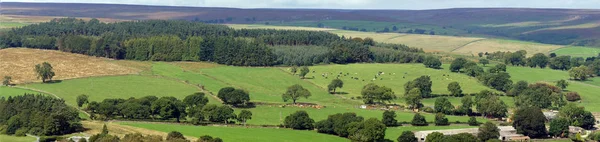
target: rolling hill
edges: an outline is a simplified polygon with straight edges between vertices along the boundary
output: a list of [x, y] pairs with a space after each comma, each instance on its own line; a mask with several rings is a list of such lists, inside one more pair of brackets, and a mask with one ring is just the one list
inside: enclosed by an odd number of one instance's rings
[[445, 35], [499, 37], [552, 44], [586, 46], [600, 46], [600, 10], [594, 9], [538, 9], [516, 8], [467, 8], [424, 10], [347, 10], [325, 9], [250, 9], [228, 8], [198, 7], [180, 7], [129, 5], [101, 4], [51, 3], [25, 3], [3, 2], [0, 12], [6, 15], [77, 17], [84, 17], [127, 20], [165, 19], [180, 19], [212, 23], [265, 24], [312, 27], [327, 27], [339, 29], [349, 29], [369, 31], [384, 31], [396, 26], [398, 30], [390, 30], [386, 32], [403, 32], [418, 30], [423, 30], [425, 34], [433, 33]]

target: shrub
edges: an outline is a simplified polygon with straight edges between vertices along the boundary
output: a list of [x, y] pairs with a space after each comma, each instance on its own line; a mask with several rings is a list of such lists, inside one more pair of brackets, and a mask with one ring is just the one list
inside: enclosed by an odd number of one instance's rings
[[298, 111], [286, 117], [284, 123], [285, 127], [295, 129], [302, 130], [313, 129], [314, 127], [314, 120], [310, 118], [307, 112], [305, 111]]
[[470, 119], [468, 121], [469, 126], [479, 126], [479, 121], [478, 123], [475, 117], [470, 117]]
[[429, 113], [433, 113], [434, 111], [434, 109], [430, 107], [425, 107], [424, 106], [423, 111]]
[[412, 125], [415, 126], [427, 126], [428, 124], [428, 123], [425, 118], [425, 117], [421, 115], [418, 113], [416, 114], [415, 114], [411, 122]]
[[435, 117], [435, 125], [438, 126], [446, 126], [450, 124], [448, 118], [447, 119], [443, 113], [437, 113]]
[[28, 131], [28, 129], [26, 128], [21, 128], [17, 130], [16, 129], [15, 136], [20, 137], [26, 136], [26, 134]]
[[581, 100], [581, 99], [580, 95], [576, 92], [568, 92], [566, 95], [566, 99], [569, 101], [576, 101]]

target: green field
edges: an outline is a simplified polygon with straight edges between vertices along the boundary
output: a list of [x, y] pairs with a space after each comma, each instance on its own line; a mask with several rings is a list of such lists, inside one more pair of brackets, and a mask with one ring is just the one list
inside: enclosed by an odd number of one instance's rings
[[0, 22], [0, 29], [7, 29], [20, 27], [25, 26], [30, 24], [18, 22]]
[[36, 141], [36, 138], [30, 137], [22, 137], [10, 136], [2, 134], [0, 134], [0, 142], [32, 142]]
[[42, 93], [41, 93], [29, 90], [18, 88], [2, 86], [0, 86], [0, 97], [4, 97], [15, 96], [22, 95], [26, 93], [31, 94], [44, 94]]
[[160, 131], [165, 132], [178, 131], [187, 136], [199, 137], [204, 135], [208, 135], [221, 138], [224, 141], [233, 141], [256, 142], [274, 141], [281, 142], [286, 142], [290, 141], [299, 142], [313, 142], [317, 141], [321, 142], [345, 142], [350, 140], [332, 135], [320, 134], [315, 131], [300, 131], [288, 129], [264, 128], [227, 127], [225, 126], [202, 126], [180, 125], [159, 124], [149, 123], [122, 123], [120, 124], [131, 126]]
[[583, 58], [590, 57], [594, 57], [598, 56], [600, 52], [600, 48], [582, 47], [565, 47], [553, 51], [553, 53], [555, 53], [558, 55], [556, 56], [561, 56], [566, 55], [574, 57], [585, 57]]
[[[521, 67], [507, 66], [507, 72], [511, 75], [511, 79], [515, 82], [522, 80], [527, 81], [530, 83], [541, 82], [545, 82], [554, 85], [556, 81], [563, 79], [568, 80], [569, 76], [567, 71], [553, 70], [548, 68], [544, 69], [536, 68]], [[569, 85], [566, 89], [566, 91], [572, 91], [577, 92], [581, 95], [582, 99], [581, 103], [577, 103], [581, 106], [584, 106], [588, 110], [594, 112], [600, 112], [600, 98], [597, 94], [600, 90], [600, 79], [596, 78], [593, 78], [588, 81], [581, 82], [579, 81], [569, 81]]]
[[27, 84], [22, 86], [24, 87], [33, 88], [46, 91], [54, 94], [66, 100], [67, 103], [74, 106], [77, 95], [85, 94], [89, 96], [90, 101], [101, 101], [108, 98], [122, 98], [126, 99], [130, 97], [136, 97], [136, 98], [153, 95], [154, 96], [173, 96], [182, 99], [186, 96], [198, 91], [199, 90], [195, 87], [176, 80], [173, 80], [160, 77], [147, 76], [131, 75], [119, 76], [95, 77], [78, 79], [66, 80], [59, 83], [41, 84]]
[[[248, 121], [249, 124], [262, 125], [276, 125], [281, 124], [280, 119], [299, 110], [306, 110], [316, 121], [326, 119], [328, 115], [345, 112], [354, 112], [366, 118], [380, 118], [382, 115], [382, 111], [357, 109], [363, 103], [359, 100], [352, 100], [345, 96], [336, 96], [328, 94], [323, 86], [314, 86], [313, 81], [319, 80], [319, 78], [303, 80], [286, 71], [287, 68], [255, 68], [226, 66], [210, 67], [191, 70], [184, 70], [177, 66], [167, 63], [155, 63], [153, 66], [153, 73], [179, 79], [185, 79], [194, 84], [202, 84], [206, 86], [205, 88], [212, 92], [217, 92], [221, 87], [232, 86], [245, 89], [250, 91], [251, 101], [256, 102], [271, 102], [279, 104], [284, 103], [280, 97], [287, 87], [297, 83], [302, 85], [311, 91], [312, 96], [307, 99], [302, 98], [299, 102], [307, 102], [316, 103], [327, 107], [322, 109], [290, 107], [283, 108], [279, 105], [265, 106], [259, 106], [250, 109], [253, 113], [253, 119]], [[384, 68], [390, 68], [396, 70], [403, 70], [412, 68], [419, 69], [426, 69], [421, 64], [351, 64], [349, 65], [335, 65], [317, 66], [311, 67], [316, 73], [324, 68], [328, 68], [335, 69], [340, 66], [349, 66], [351, 71], [363, 70], [370, 67], [372, 72]], [[397, 112], [399, 121], [410, 121], [414, 114], [410, 112], [405, 112]], [[451, 116], [447, 116], [452, 122], [457, 121], [466, 122], [469, 117]], [[364, 82], [357, 82], [354, 86], [350, 83], [346, 88], [362, 88]], [[398, 84], [389, 87], [401, 89], [404, 82], [400, 79]], [[486, 88], [478, 84], [471, 79], [471, 86], [478, 86], [482, 89]], [[426, 113], [428, 121], [433, 122], [434, 116]], [[469, 77], [457, 74], [454, 74], [456, 79]], [[436, 70], [431, 69], [431, 73], [448, 71]], [[455, 105], [459, 105], [459, 99], [450, 99], [455, 101]], [[358, 89], [358, 92], [354, 92], [355, 95], [360, 95], [360, 89]], [[433, 105], [433, 98], [432, 101], [427, 101], [429, 105]], [[381, 68], [374, 67], [374, 65], [381, 65]], [[438, 85], [443, 89], [446, 85]], [[404, 92], [396, 92], [400, 96]], [[387, 83], [396, 83], [392, 81]], [[242, 109], [236, 109], [237, 112]], [[487, 121], [483, 119], [479, 121]]]
[[[450, 72], [448, 69], [430, 69], [421, 64], [350, 64], [346, 65], [327, 65], [310, 67], [311, 71], [315, 71], [314, 73], [310, 72], [307, 76], [311, 77], [314, 76], [314, 79], [306, 79], [323, 88], [326, 88], [328, 84], [342, 72], [339, 78], [344, 82], [344, 87], [337, 91], [349, 94], [342, 95], [348, 97], [356, 97], [361, 96], [361, 91], [364, 86], [369, 83], [373, 83], [391, 88], [399, 98], [404, 96], [404, 84], [417, 78], [423, 76], [430, 76], [433, 84], [432, 88], [433, 94], [447, 94], [451, 93], [447, 89], [448, 84], [455, 81], [459, 82], [464, 93], [475, 93], [489, 88], [482, 85], [474, 78], [464, 75]], [[398, 103], [403, 103], [403, 99], [398, 99]], [[382, 74], [376, 78], [378, 72], [382, 72]], [[322, 74], [326, 74], [327, 78], [323, 77]], [[357, 80], [351, 78], [359, 78]]]
[[385, 137], [386, 139], [395, 140], [405, 131], [414, 131], [412, 132], [418, 131], [437, 130], [456, 129], [471, 128], [475, 128], [474, 126], [462, 125], [442, 126], [437, 126], [432, 125], [428, 126], [422, 126], [418, 127], [414, 126], [407, 126], [393, 127], [389, 127], [386, 129], [386, 133]]

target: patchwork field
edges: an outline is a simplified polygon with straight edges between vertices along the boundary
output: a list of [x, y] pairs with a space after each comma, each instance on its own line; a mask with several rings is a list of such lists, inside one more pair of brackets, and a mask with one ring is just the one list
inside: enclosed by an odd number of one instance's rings
[[287, 141], [310, 142], [318, 141], [327, 142], [345, 142], [350, 140], [332, 135], [320, 134], [315, 131], [300, 131], [288, 129], [262, 128], [229, 127], [223, 126], [224, 127], [214, 126], [197, 126], [183, 125], [140, 123], [135, 123], [123, 122], [122, 125], [126, 125], [165, 132], [178, 131], [187, 136], [199, 137], [204, 135], [208, 135], [221, 138], [224, 141], [240, 141], [253, 142], [276, 141], [286, 142]]
[[133, 75], [128, 75], [124, 76], [94, 77], [78, 79], [66, 80], [59, 83], [43, 84], [39, 83], [22, 85], [23, 87], [32, 88], [46, 91], [54, 94], [66, 100], [67, 104], [75, 106], [76, 97], [79, 95], [84, 94], [89, 96], [90, 101], [101, 101], [108, 98], [121, 98], [126, 99], [130, 97], [136, 97], [136, 98], [153, 95], [158, 97], [163, 96], [173, 96], [182, 99], [186, 96], [199, 91], [195, 86], [189, 85], [179, 81], [160, 77]]
[[598, 56], [600, 52], [600, 48], [584, 47], [564, 47], [566, 48], [562, 48], [552, 51], [552, 52], [557, 54], [557, 56], [567, 55], [573, 57], [584, 57], [582, 58], [590, 57], [594, 57]]
[[[366, 21], [342, 20], [321, 20], [317, 21], [291, 21], [287, 22], [275, 21], [269, 21], [270, 25], [285, 26], [291, 26], [314, 27], [318, 27], [321, 23], [323, 27], [339, 29], [348, 28], [357, 28], [358, 31], [363, 29], [369, 32], [381, 31], [387, 28], [392, 32], [405, 32], [416, 29], [421, 29], [426, 30], [425, 33], [429, 33], [431, 31], [438, 35], [451, 35], [464, 34], [468, 32], [466, 31], [447, 27], [439, 26], [435, 25], [421, 24], [406, 22], [388, 22]], [[394, 25], [398, 29], [394, 31], [393, 30]]]
[[93, 57], [84, 55], [63, 52], [52, 50], [44, 50], [20, 48], [0, 49], [0, 72], [0, 76], [12, 76], [13, 83], [17, 84], [35, 82], [40, 82], [42, 81], [37, 79], [34, 69], [35, 65], [47, 62], [51, 64], [56, 74], [53, 79], [58, 80], [87, 77], [96, 76], [119, 75], [130, 74], [138, 74], [141, 70], [117, 64], [110, 62], [110, 59]]

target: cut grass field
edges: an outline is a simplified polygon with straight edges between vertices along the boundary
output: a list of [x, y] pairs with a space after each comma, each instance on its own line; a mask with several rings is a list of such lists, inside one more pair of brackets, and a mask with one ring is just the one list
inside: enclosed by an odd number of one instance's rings
[[556, 53], [558, 57], [559, 56], [563, 56], [580, 57], [586, 58], [587, 57], [595, 57], [599, 55], [600, 53], [600, 48], [584, 47], [565, 47], [553, 51], [553, 53]]
[[0, 49], [0, 72], [0, 76], [11, 76], [14, 83], [19, 84], [33, 82], [41, 82], [41, 80], [37, 79], [34, 69], [35, 65], [47, 62], [53, 66], [53, 69], [56, 74], [53, 79], [58, 80], [96, 76], [118, 75], [131, 74], [138, 74], [141, 70], [113, 63], [110, 59], [95, 57], [52, 50], [44, 50], [21, 48]]
[[456, 49], [457, 50], [451, 51], [457, 53], [477, 56], [477, 54], [481, 52], [483, 53], [487, 52], [490, 53], [498, 51], [508, 51], [513, 52], [521, 50], [527, 51], [529, 57], [536, 53], [548, 53], [553, 50], [563, 47], [562, 45], [555, 45], [536, 43], [528, 42], [513, 40], [487, 39], [485, 40], [481, 40], [476, 42], [473, 42]]
[[157, 96], [157, 97], [166, 96], [173, 96], [177, 98], [182, 99], [186, 96], [199, 91], [196, 87], [186, 84], [182, 82], [161, 77], [130, 75], [124, 76], [95, 77], [67, 80], [57, 83], [49, 83], [43, 84], [39, 83], [22, 85], [24, 87], [42, 90], [55, 94], [61, 98], [65, 99], [68, 104], [75, 106], [76, 102], [76, 97], [79, 95], [84, 94], [89, 96], [90, 101], [101, 101], [108, 98], [121, 98], [126, 99], [132, 97]]
[[44, 94], [39, 92], [24, 89], [12, 87], [0, 86], [0, 97], [18, 96], [21, 95], [26, 94], [24, 93], [31, 94]]
[[120, 124], [165, 132], [178, 131], [187, 136], [199, 137], [204, 135], [208, 135], [221, 138], [224, 141], [233, 141], [256, 142], [272, 141], [283, 142], [293, 141], [296, 142], [313, 142], [317, 141], [322, 142], [345, 142], [349, 141], [348, 139], [332, 135], [320, 134], [315, 131], [300, 131], [288, 129], [264, 128], [227, 127], [225, 126], [202, 126], [180, 125], [167, 124], [145, 123], [122, 122]]
[[0, 135], [0, 142], [32, 142], [36, 141], [36, 138], [30, 137], [20, 137], [12, 136], [1, 134]]

